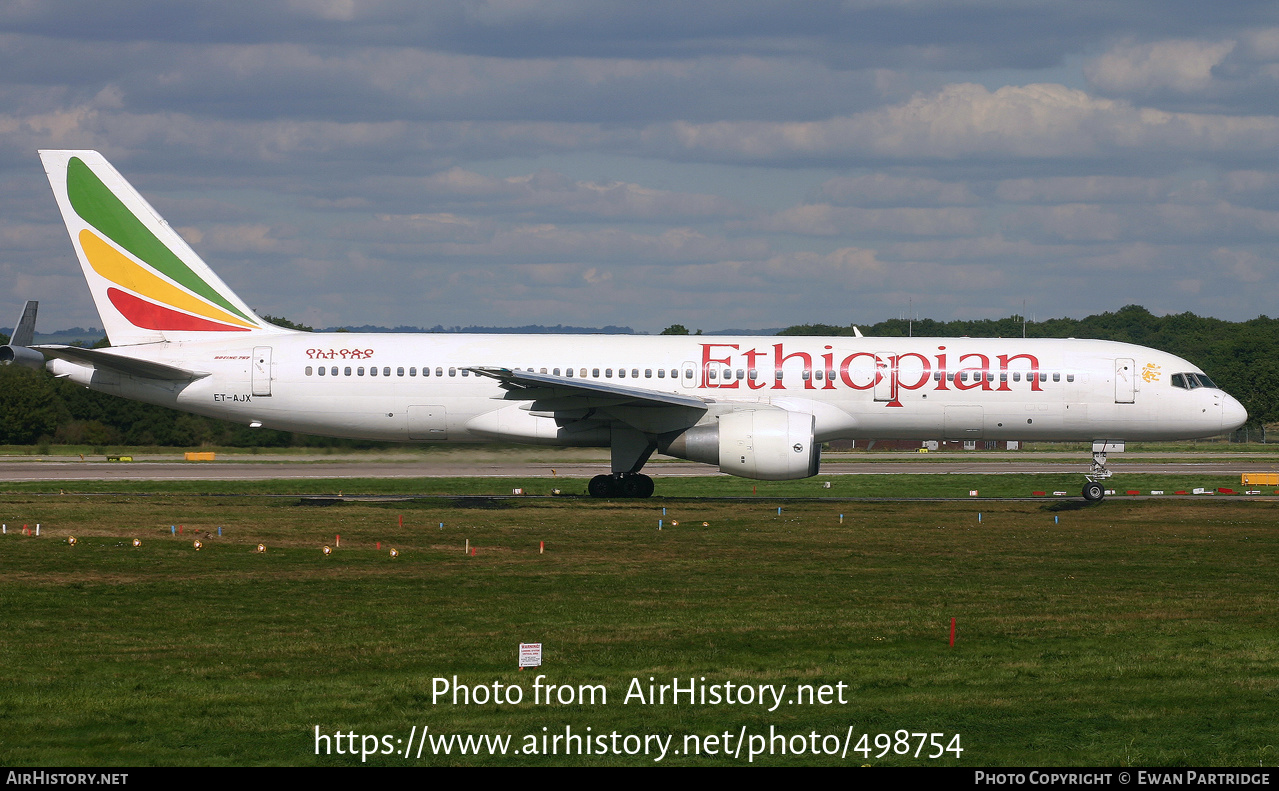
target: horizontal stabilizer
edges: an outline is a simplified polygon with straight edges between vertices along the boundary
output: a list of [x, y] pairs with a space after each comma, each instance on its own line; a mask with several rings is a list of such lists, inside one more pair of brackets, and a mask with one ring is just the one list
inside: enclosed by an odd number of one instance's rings
[[75, 363], [92, 365], [97, 368], [110, 370], [133, 377], [157, 380], [186, 382], [209, 376], [208, 372], [192, 371], [160, 363], [130, 357], [102, 350], [60, 345], [43, 345], [34, 347], [46, 355]]

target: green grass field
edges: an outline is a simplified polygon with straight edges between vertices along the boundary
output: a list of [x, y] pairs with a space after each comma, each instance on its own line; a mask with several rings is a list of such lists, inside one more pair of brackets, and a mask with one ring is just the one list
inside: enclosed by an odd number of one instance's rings
[[[262, 495], [309, 491], [306, 482], [87, 485], [120, 494], [48, 494], [48, 485], [5, 485], [0, 510], [10, 532], [0, 540], [0, 762], [10, 765], [339, 765], [361, 763], [361, 755], [316, 755], [315, 730], [377, 736], [369, 765], [652, 765], [656, 755], [541, 755], [541, 735], [674, 735], [662, 764], [745, 765], [749, 749], [725, 757], [740, 735], [803, 735], [804, 754], [759, 754], [753, 763], [784, 765], [1274, 765], [1279, 758], [1279, 576], [1275, 502], [1111, 500], [1081, 509], [1076, 500], [921, 502], [780, 501], [769, 497], [855, 495], [809, 481], [758, 486], [758, 500], [698, 502], [698, 493], [749, 494], [751, 482], [717, 479], [663, 480], [679, 497], [633, 502], [577, 499], [431, 500], [307, 507], [288, 497], [206, 497], [236, 489]], [[784, 685], [790, 701], [797, 684], [843, 686], [843, 704], [644, 704], [623, 702], [633, 678], [646, 688], [704, 678], [706, 684]], [[548, 481], [319, 481], [315, 491], [502, 493], [523, 483], [536, 490]], [[510, 735], [519, 755], [404, 754], [403, 740], [426, 726], [429, 734]], [[961, 756], [921, 757], [880, 753], [873, 737], [902, 730], [960, 736]], [[519, 684], [521, 704], [457, 705], [433, 698], [433, 678], [470, 685]], [[556, 685], [604, 685], [608, 703], [533, 704], [537, 675]], [[948, 494], [971, 486], [963, 476], [854, 476], [886, 494], [917, 496], [924, 479], [948, 479]], [[517, 673], [517, 645], [543, 642], [544, 667]], [[979, 490], [1045, 488], [1020, 476], [980, 476]], [[728, 732], [716, 754], [687, 755], [684, 739]], [[824, 754], [851, 731], [853, 748], [865, 733], [870, 753]], [[17, 534], [39, 521], [40, 539]]]

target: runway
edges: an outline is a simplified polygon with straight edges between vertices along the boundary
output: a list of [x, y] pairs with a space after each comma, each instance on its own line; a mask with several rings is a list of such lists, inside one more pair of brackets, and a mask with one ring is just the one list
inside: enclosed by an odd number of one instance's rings
[[[243, 460], [206, 462], [150, 461], [125, 462], [9, 459], [0, 462], [0, 480], [15, 482], [134, 481], [202, 481], [315, 479], [495, 477], [518, 478], [587, 478], [610, 471], [606, 458], [557, 461], [448, 458], [443, 456], [437, 459], [361, 460], [318, 461], [315, 457], [293, 461], [259, 461], [247, 456]], [[1086, 454], [1044, 454], [1044, 458], [1008, 458], [1008, 454], [989, 459], [920, 457], [904, 454], [883, 460], [872, 457], [824, 460], [819, 477], [896, 474], [1076, 474], [1082, 477], [1090, 460]], [[1109, 467], [1118, 475], [1129, 473], [1219, 475], [1279, 471], [1279, 459], [1268, 455], [1224, 456], [1215, 455], [1191, 461], [1112, 457]], [[722, 476], [713, 466], [656, 459], [644, 468], [653, 478]]]

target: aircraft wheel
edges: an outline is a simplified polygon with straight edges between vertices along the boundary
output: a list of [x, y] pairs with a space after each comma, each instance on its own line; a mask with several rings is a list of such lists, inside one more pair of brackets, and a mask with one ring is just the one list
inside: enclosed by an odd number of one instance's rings
[[641, 490], [637, 497], [646, 498], [651, 497], [655, 489], [655, 485], [653, 479], [646, 475], [640, 475], [635, 476], [641, 480]]
[[646, 498], [651, 496], [654, 490], [654, 483], [650, 477], [642, 474], [634, 474], [619, 478], [620, 487], [622, 496], [629, 498]]
[[615, 489], [613, 476], [607, 475], [597, 475], [592, 478], [588, 485], [588, 493], [593, 497], [609, 497], [615, 495]]
[[1103, 486], [1098, 482], [1091, 481], [1086, 482], [1082, 490], [1082, 495], [1085, 500], [1091, 502], [1098, 502], [1103, 499], [1105, 491]]

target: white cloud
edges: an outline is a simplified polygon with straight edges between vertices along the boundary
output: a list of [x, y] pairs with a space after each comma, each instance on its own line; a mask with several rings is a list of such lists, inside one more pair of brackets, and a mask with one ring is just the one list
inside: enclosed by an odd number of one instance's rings
[[837, 205], [862, 206], [910, 206], [929, 205], [933, 206], [968, 205], [979, 203], [980, 199], [967, 184], [960, 182], [947, 182], [932, 178], [895, 176], [885, 173], [871, 173], [853, 176], [841, 176], [829, 179], [821, 185], [820, 192], [822, 197]]
[[1236, 48], [1236, 40], [1209, 42], [1187, 40], [1168, 40], [1142, 44], [1125, 44], [1115, 48], [1085, 65], [1084, 72], [1090, 83], [1103, 91], [1119, 94], [1142, 94], [1159, 90], [1168, 90], [1183, 93], [1202, 92], [1209, 88], [1214, 81], [1213, 70]]
[[965, 235], [975, 233], [979, 228], [985, 214], [985, 210], [966, 208], [910, 208], [868, 209], [852, 207], [837, 207], [826, 204], [812, 204], [790, 208], [750, 224], [755, 230], [823, 236], [858, 234], [880, 234], [914, 236]]
[[976, 84], [952, 84], [931, 95], [917, 95], [906, 103], [844, 117], [820, 121], [781, 123], [724, 121], [708, 124], [678, 123], [645, 132], [651, 142], [666, 134], [675, 146], [713, 158], [768, 160], [857, 160], [884, 158], [912, 161], [943, 160], [971, 157], [1066, 159], [1107, 157], [1158, 150], [1185, 155], [1268, 155], [1279, 143], [1279, 119], [1272, 115], [1238, 116], [1167, 112], [1134, 106], [1126, 101], [1093, 97], [1081, 90], [1054, 84], [1006, 86], [993, 91]]

